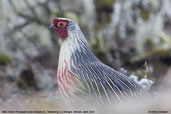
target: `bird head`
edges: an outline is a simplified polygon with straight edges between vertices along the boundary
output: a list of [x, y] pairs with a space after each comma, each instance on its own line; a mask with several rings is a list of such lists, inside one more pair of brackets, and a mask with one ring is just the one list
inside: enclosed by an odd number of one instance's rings
[[63, 40], [65, 40], [68, 36], [69, 33], [72, 33], [77, 31], [78, 29], [79, 31], [79, 28], [77, 24], [73, 21], [69, 19], [65, 18], [56, 18], [58, 17], [54, 18], [52, 23], [49, 27], [50, 30], [54, 30], [61, 38]]

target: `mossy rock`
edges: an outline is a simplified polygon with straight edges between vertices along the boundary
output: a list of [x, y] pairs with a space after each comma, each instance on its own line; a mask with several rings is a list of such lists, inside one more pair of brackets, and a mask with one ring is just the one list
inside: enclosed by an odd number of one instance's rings
[[151, 39], [153, 38], [149, 38], [144, 42], [143, 46], [145, 50], [145, 51], [149, 51], [154, 49], [155, 48], [155, 44], [153, 40]]
[[114, 2], [116, 1], [114, 0], [96, 0], [94, 1], [96, 8], [96, 9], [100, 9], [104, 7], [112, 7]]
[[12, 58], [9, 56], [5, 54], [0, 54], [0, 65], [6, 65], [6, 64], [11, 62]]
[[149, 11], [145, 9], [141, 9], [140, 11], [140, 15], [143, 20], [146, 21], [148, 20], [150, 16], [150, 12]]
[[146, 72], [143, 70], [137, 70], [135, 73], [135, 75], [139, 77], [141, 80], [141, 78], [145, 78]]
[[97, 28], [101, 28], [100, 29], [104, 27], [103, 23], [104, 24], [109, 23], [111, 20], [111, 16], [113, 12], [113, 5], [115, 1], [116, 0], [95, 0], [94, 2], [96, 10], [96, 17], [98, 24]]

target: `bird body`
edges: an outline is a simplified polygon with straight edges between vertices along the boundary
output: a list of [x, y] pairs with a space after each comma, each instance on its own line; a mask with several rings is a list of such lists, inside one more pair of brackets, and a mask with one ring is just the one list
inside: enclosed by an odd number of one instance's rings
[[137, 98], [144, 95], [144, 90], [135, 82], [124, 75], [102, 63], [92, 52], [89, 48], [88, 45], [87, 41], [84, 36], [79, 27], [75, 22], [69, 19], [63, 18], [54, 18], [53, 23], [50, 27], [50, 29], [52, 29], [59, 34], [62, 40], [62, 45], [60, 51], [59, 61], [57, 75], [58, 86], [60, 91], [65, 98], [70, 98], [68, 99], [75, 98], [80, 98], [83, 96], [93, 96], [96, 100], [104, 103], [105, 102], [111, 102], [112, 97], [113, 98], [120, 101], [123, 99], [128, 98], [126, 99], [131, 99], [132, 97]]

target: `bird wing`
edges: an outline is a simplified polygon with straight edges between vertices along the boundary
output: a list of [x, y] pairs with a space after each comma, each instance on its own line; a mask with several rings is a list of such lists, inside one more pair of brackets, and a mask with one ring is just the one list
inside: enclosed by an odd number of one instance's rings
[[133, 98], [138, 98], [138, 96], [142, 96], [145, 92], [140, 85], [135, 82], [124, 75], [107, 66], [100, 62], [94, 62], [90, 64], [82, 64], [72, 68], [72, 70], [77, 76], [81, 78], [80, 80], [84, 83], [89, 93], [89, 94], [93, 95], [92, 94], [96, 96], [99, 100], [100, 97], [103, 102], [104, 98], [110, 101], [111, 98], [115, 95], [118, 100], [120, 100], [126, 97], [128, 98], [135, 97]]

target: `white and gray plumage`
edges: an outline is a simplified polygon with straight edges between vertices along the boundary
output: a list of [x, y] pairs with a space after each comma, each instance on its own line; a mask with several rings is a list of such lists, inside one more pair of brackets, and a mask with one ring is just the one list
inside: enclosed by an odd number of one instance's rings
[[63, 96], [67, 98], [77, 98], [85, 95], [92, 96], [96, 100], [104, 103], [105, 102], [111, 102], [112, 97], [113, 98], [117, 100], [129, 99], [141, 97], [145, 96], [145, 93], [141, 86], [132, 80], [131, 80], [126, 76], [111, 68], [102, 63], [92, 52], [89, 48], [88, 45], [87, 41], [84, 36], [79, 27], [75, 22], [69, 19], [63, 18], [54, 18], [52, 25], [48, 29], [52, 29], [59, 34], [62, 40], [62, 45], [60, 50], [60, 54], [58, 68], [57, 80], [59, 89]]

